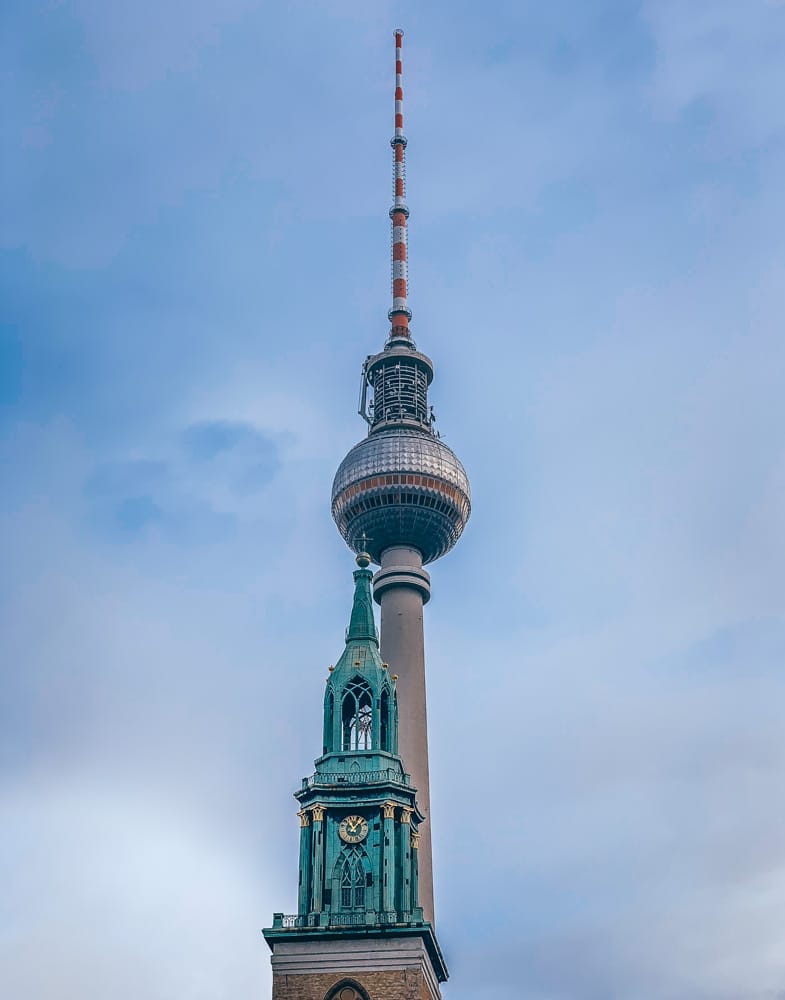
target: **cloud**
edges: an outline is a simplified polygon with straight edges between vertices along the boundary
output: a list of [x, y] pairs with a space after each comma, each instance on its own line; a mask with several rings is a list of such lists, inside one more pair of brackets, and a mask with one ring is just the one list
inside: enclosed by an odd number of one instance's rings
[[[239, 492], [254, 492], [262, 488], [272, 480], [281, 467], [280, 448], [272, 439], [246, 423], [229, 421], [206, 421], [187, 427], [183, 436], [185, 447], [190, 458], [197, 462], [213, 462], [214, 466], [223, 463], [224, 469], [231, 477], [233, 487]], [[227, 458], [232, 462], [232, 470], [226, 470]]]
[[[456, 550], [435, 566], [426, 622], [439, 936], [452, 971], [451, 999], [774, 1000], [785, 986], [782, 752], [785, 561], [782, 339], [781, 7], [762, 3], [601, 3], [409, 5], [394, 13], [405, 24], [412, 292], [416, 340], [438, 365], [432, 391], [441, 429], [470, 470], [474, 515]], [[240, 1], [223, 4], [145, 6], [12, 4], [5, 88], [9, 132], [2, 293], [7, 323], [0, 371], [3, 673], [0, 820], [10, 833], [0, 946], [19, 996], [211, 996], [269, 992], [269, 965], [257, 929], [296, 897], [297, 825], [292, 791], [320, 748], [322, 680], [341, 648], [354, 566], [329, 517], [329, 484], [340, 458], [366, 430], [354, 411], [360, 360], [385, 340], [388, 276], [390, 6], [331, 2], [260, 7]]]
[[[121, 796], [111, 785], [72, 783], [4, 788], [0, 815], [8, 846], [2, 866], [5, 887], [0, 952], [5, 988], [11, 996], [67, 998], [99, 991], [119, 998], [188, 996], [197, 1000], [231, 993], [261, 994], [264, 982], [258, 957], [258, 881], [249, 881], [247, 869], [225, 839], [220, 841], [148, 794], [125, 787]], [[191, 959], [199, 954], [198, 970]], [[59, 850], [50, 850], [55, 839]]]
[[657, 60], [651, 84], [654, 101], [661, 113], [671, 115], [690, 114], [702, 104], [717, 126], [711, 129], [711, 142], [717, 153], [738, 157], [741, 149], [752, 148], [773, 139], [780, 130], [770, 101], [782, 85], [785, 74], [778, 54], [785, 39], [785, 19], [777, 5], [757, 0], [743, 10], [732, 0], [700, 0], [686, 8], [675, 0], [644, 3], [643, 16], [650, 26], [656, 43]]
[[281, 448], [273, 439], [246, 423], [227, 421], [204, 421], [187, 427], [180, 437], [181, 448], [177, 442], [170, 442], [168, 459], [133, 459], [101, 463], [85, 483], [85, 494], [91, 506], [93, 523], [110, 537], [133, 541], [141, 533], [156, 529], [165, 537], [181, 544], [214, 543], [225, 539], [236, 527], [237, 518], [244, 513], [244, 498], [255, 497], [271, 483], [281, 468]]

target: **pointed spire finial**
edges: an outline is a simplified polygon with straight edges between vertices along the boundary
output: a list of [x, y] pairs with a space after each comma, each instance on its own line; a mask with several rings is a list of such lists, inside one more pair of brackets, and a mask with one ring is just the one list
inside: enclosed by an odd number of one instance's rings
[[405, 201], [405, 152], [407, 141], [403, 131], [402, 45], [403, 30], [399, 28], [394, 31], [395, 43], [395, 98], [394, 135], [390, 142], [393, 148], [393, 193], [394, 201], [389, 213], [392, 224], [392, 307], [388, 314], [391, 324], [391, 339], [399, 338], [410, 339], [409, 324], [411, 313], [408, 304], [407, 222], [409, 214]]
[[367, 544], [369, 540], [366, 533], [364, 531], [360, 537], [362, 548], [356, 557], [356, 563], [361, 569], [365, 569], [370, 565], [371, 557], [367, 551]]

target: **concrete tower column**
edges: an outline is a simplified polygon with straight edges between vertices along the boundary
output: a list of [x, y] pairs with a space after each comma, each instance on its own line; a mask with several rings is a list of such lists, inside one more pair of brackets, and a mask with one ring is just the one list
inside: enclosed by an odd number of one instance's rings
[[427, 821], [420, 827], [419, 864], [419, 904], [423, 909], [425, 920], [434, 921], [426, 696], [423, 619], [423, 607], [430, 597], [430, 577], [423, 567], [419, 550], [406, 546], [393, 546], [381, 554], [381, 568], [374, 577], [374, 599], [381, 605], [381, 656], [388, 663], [390, 672], [398, 675], [397, 690], [399, 721], [399, 753], [417, 791], [416, 800]]

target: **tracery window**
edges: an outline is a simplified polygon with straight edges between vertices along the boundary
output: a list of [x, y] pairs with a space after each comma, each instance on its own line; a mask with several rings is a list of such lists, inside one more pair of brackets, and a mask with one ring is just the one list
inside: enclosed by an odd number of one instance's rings
[[342, 910], [359, 909], [365, 909], [366, 877], [362, 854], [359, 849], [355, 848], [345, 852], [345, 859], [341, 871], [340, 881], [341, 893], [341, 906]]
[[342, 747], [344, 751], [372, 749], [372, 701], [370, 685], [360, 677], [356, 677], [347, 685], [342, 704]]

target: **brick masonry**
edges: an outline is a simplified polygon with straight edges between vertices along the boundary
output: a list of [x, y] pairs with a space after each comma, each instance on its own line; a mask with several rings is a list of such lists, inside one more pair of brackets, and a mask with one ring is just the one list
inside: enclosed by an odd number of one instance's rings
[[274, 974], [272, 1000], [326, 1000], [334, 986], [347, 978], [354, 981], [364, 989], [371, 1000], [434, 1000], [422, 970], [412, 969], [376, 971], [361, 970], [354, 972], [348, 970], [340, 974], [332, 973], [291, 974]]
[[402, 937], [368, 936], [361, 938], [349, 937], [332, 940], [294, 939], [273, 941], [272, 967], [273, 971], [273, 1000], [326, 1000], [335, 986], [344, 979], [351, 979], [363, 988], [371, 1000], [440, 1000], [439, 985], [423, 939], [417, 935]]

